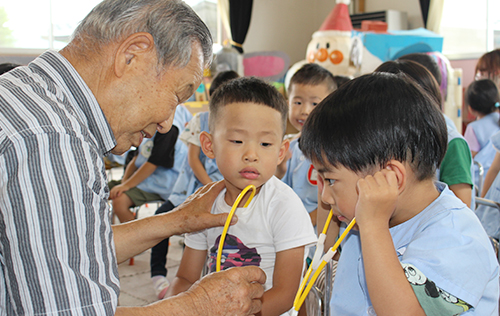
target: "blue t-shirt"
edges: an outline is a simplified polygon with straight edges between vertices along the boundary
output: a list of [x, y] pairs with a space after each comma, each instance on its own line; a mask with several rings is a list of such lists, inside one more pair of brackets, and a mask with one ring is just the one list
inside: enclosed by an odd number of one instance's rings
[[[439, 288], [472, 306], [464, 315], [498, 315], [499, 279], [499, 267], [493, 249], [487, 235], [473, 212], [452, 193], [445, 184], [437, 182], [436, 186], [441, 193], [439, 197], [421, 212], [409, 220], [390, 229], [391, 234], [400, 262], [413, 265]], [[359, 231], [351, 231], [342, 243], [342, 250], [338, 265], [330, 303], [332, 315], [375, 315], [370, 299], [365, 278]]]

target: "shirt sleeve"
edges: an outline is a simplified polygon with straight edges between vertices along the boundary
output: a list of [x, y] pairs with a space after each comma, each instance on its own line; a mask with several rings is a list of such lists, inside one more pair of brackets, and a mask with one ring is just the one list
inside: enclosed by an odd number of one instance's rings
[[193, 144], [201, 148], [201, 144], [199, 139], [201, 131], [201, 128], [200, 113], [197, 113], [188, 123], [186, 127], [182, 133], [180, 134], [179, 139], [185, 143], [186, 145], [191, 144]]
[[470, 126], [469, 125], [466, 129], [464, 136], [468, 144], [471, 151], [479, 152], [481, 149], [481, 147], [478, 141], [474, 131], [472, 127]]
[[472, 158], [466, 141], [461, 138], [455, 138], [449, 142], [448, 147], [440, 168], [440, 178], [439, 180], [445, 183], [449, 186], [462, 183], [473, 185], [472, 180], [471, 170]]
[[157, 133], [154, 139], [154, 143], [152, 151], [147, 161], [157, 166], [161, 166], [167, 168], [172, 168], [174, 164], [175, 149], [175, 145], [178, 137], [179, 131], [176, 126], [172, 126], [169, 132], [165, 133], [166, 134]]

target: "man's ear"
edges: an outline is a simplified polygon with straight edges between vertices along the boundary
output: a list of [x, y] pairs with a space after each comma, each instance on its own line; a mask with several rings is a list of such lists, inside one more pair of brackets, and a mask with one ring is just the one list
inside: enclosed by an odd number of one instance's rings
[[398, 184], [398, 188], [399, 194], [403, 192], [406, 186], [407, 178], [407, 165], [400, 162], [401, 161], [394, 160], [390, 160], [386, 165], [386, 169], [390, 170], [395, 172]]
[[138, 64], [142, 62], [151, 62], [151, 56], [156, 57], [156, 53], [153, 36], [146, 32], [139, 32], [131, 35], [121, 42], [115, 54], [114, 69], [115, 74], [117, 77], [121, 77], [125, 74], [127, 70], [137, 68], [141, 69], [143, 66]]
[[203, 130], [200, 134], [200, 140], [201, 148], [203, 152], [208, 158], [213, 159], [215, 158], [213, 147], [212, 135], [204, 131]]
[[280, 148], [279, 155], [279, 159], [278, 164], [280, 164], [282, 162], [286, 155], [289, 149], [290, 144], [290, 140], [288, 139], [284, 139], [286, 140], [283, 140]]

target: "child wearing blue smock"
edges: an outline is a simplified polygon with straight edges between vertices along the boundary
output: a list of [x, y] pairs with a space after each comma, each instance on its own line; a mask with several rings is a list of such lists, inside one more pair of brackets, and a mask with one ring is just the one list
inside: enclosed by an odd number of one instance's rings
[[292, 77], [288, 89], [288, 98], [289, 110], [288, 119], [291, 125], [299, 131], [298, 137], [291, 141], [290, 146], [291, 157], [286, 163], [286, 173], [281, 180], [287, 184], [295, 191], [302, 201], [311, 218], [313, 225], [316, 226], [316, 212], [318, 200], [317, 183], [317, 174], [310, 160], [305, 157], [300, 149], [300, 132], [309, 114], [314, 108], [318, 104], [329, 94], [337, 88], [333, 75], [328, 70], [317, 64], [304, 64]]
[[[500, 115], [498, 111], [499, 104], [500, 99], [497, 87], [495, 83], [489, 79], [483, 79], [472, 82], [467, 89], [465, 94], [465, 98], [470, 113], [478, 119], [468, 124], [464, 136], [470, 148], [473, 158], [483, 166], [484, 174], [488, 172], [496, 152], [490, 140], [491, 136], [500, 130], [499, 121]], [[475, 185], [481, 187], [483, 183], [480, 183], [478, 167], [475, 167]]]
[[[486, 199], [491, 200], [496, 202], [500, 202], [500, 178], [498, 175], [498, 171], [500, 168], [497, 164], [500, 160], [500, 136], [500, 132], [498, 132], [491, 137], [491, 144], [497, 152], [493, 163], [485, 179], [485, 187], [483, 191], [483, 195]], [[498, 240], [500, 239], [500, 212], [495, 208], [483, 205], [480, 205], [475, 211], [477, 215], [489, 236], [490, 236]], [[492, 180], [488, 181], [490, 176]]]
[[449, 190], [445, 184], [435, 181], [436, 170], [446, 153], [447, 129], [442, 115], [430, 96], [405, 75], [376, 72], [355, 79], [343, 85], [319, 104], [311, 113], [302, 131], [301, 148], [318, 172], [318, 186], [322, 202], [331, 207], [334, 216], [330, 228], [336, 227], [339, 233], [355, 218], [357, 223], [341, 244], [341, 251], [337, 253], [338, 265], [330, 303], [331, 315], [498, 315], [499, 279], [498, 263], [486, 232], [473, 212]]

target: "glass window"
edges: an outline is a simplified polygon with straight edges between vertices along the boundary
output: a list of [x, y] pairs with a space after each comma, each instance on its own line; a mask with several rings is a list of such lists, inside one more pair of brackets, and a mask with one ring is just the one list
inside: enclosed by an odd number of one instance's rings
[[[78, 24], [93, 7], [102, 0], [0, 0], [0, 50], [14, 49], [20, 51], [27, 49], [37, 49], [41, 50], [52, 49], [61, 49], [67, 44], [74, 30]], [[217, 0], [189, 0], [185, 2], [190, 5], [208, 25], [214, 39], [216, 39], [218, 30], [217, 15]]]
[[443, 13], [440, 32], [444, 39], [443, 44], [443, 53], [447, 55], [461, 55], [480, 54], [500, 47], [500, 17], [498, 13], [500, 9], [500, 0], [477, 0], [473, 2], [466, 0], [444, 0]]

